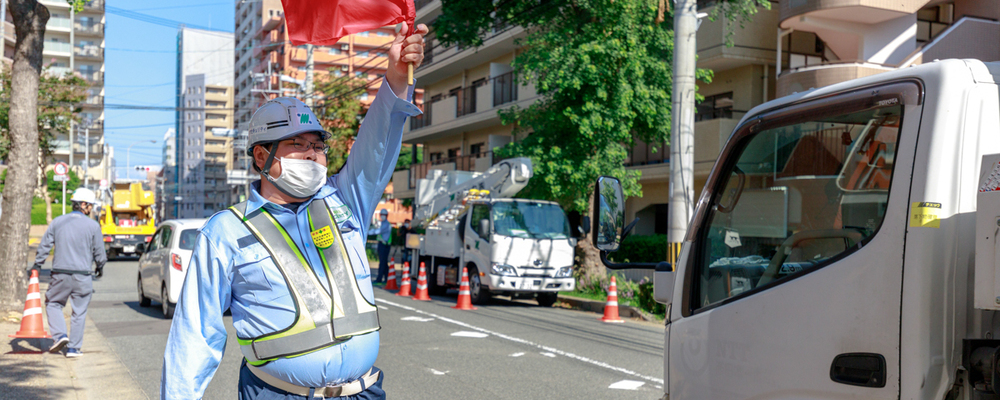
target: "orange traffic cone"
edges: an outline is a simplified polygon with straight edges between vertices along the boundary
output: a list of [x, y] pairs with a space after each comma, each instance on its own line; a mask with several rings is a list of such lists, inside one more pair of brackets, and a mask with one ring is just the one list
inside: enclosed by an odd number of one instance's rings
[[604, 309], [604, 315], [601, 321], [608, 323], [623, 323], [624, 321], [619, 317], [617, 295], [617, 289], [615, 277], [612, 276], [606, 305]]
[[413, 298], [414, 300], [425, 301], [429, 301], [431, 300], [429, 296], [426, 272], [424, 262], [421, 261], [419, 269], [418, 276], [416, 293]]
[[476, 310], [477, 308], [472, 306], [471, 302], [470, 287], [467, 268], [463, 267], [457, 303], [457, 305], [451, 308], [462, 310]]
[[396, 276], [394, 258], [390, 262], [387, 282], [384, 288], [386, 290], [398, 290], [399, 288], [396, 281]]
[[407, 296], [407, 297], [411, 296], [410, 290], [411, 292], [410, 276], [409, 272], [410, 268], [408, 263], [404, 263], [404, 268], [402, 278], [402, 282], [400, 290], [395, 294], [398, 296]]
[[43, 326], [42, 307], [41, 296], [39, 288], [39, 280], [38, 269], [32, 269], [28, 289], [20, 330], [16, 333], [8, 336], [12, 338], [49, 338], [51, 337], [45, 330]]

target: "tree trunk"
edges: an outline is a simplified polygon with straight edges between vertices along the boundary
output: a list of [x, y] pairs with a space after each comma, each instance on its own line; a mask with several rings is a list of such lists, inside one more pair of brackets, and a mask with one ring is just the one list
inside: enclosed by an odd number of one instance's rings
[[39, 80], [42, 64], [43, 40], [46, 24], [50, 16], [48, 9], [34, 0], [10, 0], [9, 5], [17, 36], [13, 59], [9, 122], [10, 150], [8, 158], [8, 174], [5, 184], [2, 208], [4, 212], [0, 221], [0, 313], [6, 314], [11, 312], [20, 313], [23, 309], [25, 290], [27, 283], [25, 268], [30, 262], [28, 256], [28, 242], [32, 196], [35, 188], [39, 145], [37, 120]]
[[[600, 260], [600, 251], [594, 246], [592, 236], [596, 233], [592, 231], [577, 241], [576, 250], [577, 276], [579, 281], [586, 277], [594, 277], [592, 278], [604, 277], [607, 273], [606, 268]], [[589, 215], [593, 209], [594, 199], [593, 191], [591, 191], [589, 202], [590, 206], [584, 215]]]

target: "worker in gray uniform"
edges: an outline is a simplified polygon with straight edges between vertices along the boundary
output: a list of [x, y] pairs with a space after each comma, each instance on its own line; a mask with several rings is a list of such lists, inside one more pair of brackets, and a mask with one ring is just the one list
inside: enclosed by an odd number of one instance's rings
[[[93, 191], [85, 188], [75, 190], [71, 198], [73, 212], [54, 219], [45, 233], [37, 249], [36, 261], [30, 269], [40, 269], [54, 246], [58, 247], [53, 259], [51, 271], [51, 278], [46, 294], [46, 312], [48, 316], [49, 327], [55, 343], [48, 349], [52, 353], [58, 353], [68, 346], [66, 357], [78, 357], [82, 355], [80, 350], [82, 345], [86, 315], [93, 291], [92, 276], [92, 267], [96, 262], [96, 271], [93, 276], [100, 278], [107, 260], [102, 235], [99, 224], [89, 217], [96, 202], [96, 197]], [[72, 309], [70, 337], [67, 337], [66, 321], [62, 313], [68, 299], [71, 303]]]

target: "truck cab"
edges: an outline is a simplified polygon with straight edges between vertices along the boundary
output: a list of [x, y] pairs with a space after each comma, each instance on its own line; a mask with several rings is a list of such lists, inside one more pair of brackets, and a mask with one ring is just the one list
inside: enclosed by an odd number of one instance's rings
[[[724, 147], [702, 193], [676, 265], [661, 263], [654, 274], [656, 300], [668, 305], [664, 356], [665, 392], [670, 399], [902, 398], [909, 399], [1000, 399], [1000, 341], [995, 339], [1000, 329], [1000, 285], [993, 285], [999, 207], [977, 210], [977, 196], [990, 171], [981, 165], [984, 156], [1000, 152], [1000, 64], [968, 60], [947, 60], [884, 73], [786, 97], [758, 106], [744, 117]], [[595, 244], [603, 251], [614, 251], [623, 235], [621, 187], [611, 178], [600, 179], [595, 195]], [[991, 285], [978, 284], [988, 277]]]

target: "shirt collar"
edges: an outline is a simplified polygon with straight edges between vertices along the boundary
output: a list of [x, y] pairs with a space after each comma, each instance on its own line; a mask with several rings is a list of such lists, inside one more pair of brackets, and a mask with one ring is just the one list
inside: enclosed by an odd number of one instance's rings
[[[247, 202], [246, 215], [249, 215], [265, 205], [270, 204], [269, 210], [283, 210], [287, 211], [287, 209], [264, 198], [260, 194], [260, 180], [256, 180], [250, 184], [250, 194]], [[323, 199], [331, 195], [336, 192], [336, 188], [328, 184], [324, 184], [314, 196], [309, 200]]]

